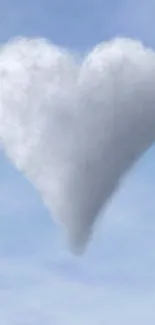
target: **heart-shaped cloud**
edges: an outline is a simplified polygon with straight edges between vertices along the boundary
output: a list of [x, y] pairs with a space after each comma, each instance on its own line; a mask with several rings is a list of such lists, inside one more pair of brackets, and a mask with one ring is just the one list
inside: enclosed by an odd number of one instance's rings
[[84, 60], [82, 64], [65, 50], [52, 45], [43, 39], [18, 39], [1, 46], [0, 55], [0, 135], [2, 146], [17, 168], [22, 171], [40, 192], [53, 217], [60, 221], [66, 228], [73, 248], [84, 248], [91, 231], [92, 226], [100, 211], [117, 187], [120, 180], [124, 174], [155, 138], [155, 53], [138, 42], [127, 39], [119, 39], [98, 45]]

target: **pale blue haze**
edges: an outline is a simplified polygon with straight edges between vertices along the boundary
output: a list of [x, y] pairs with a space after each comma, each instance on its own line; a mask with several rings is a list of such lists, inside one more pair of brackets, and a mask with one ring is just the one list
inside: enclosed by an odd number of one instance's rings
[[[28, 182], [9, 162], [1, 151], [0, 156], [0, 321], [1, 325], [92, 325], [136, 325], [155, 324], [155, 189], [155, 149], [153, 146], [137, 164], [132, 172], [128, 175], [107, 211], [105, 217], [97, 227], [92, 241], [86, 253], [81, 257], [74, 257], [66, 249], [65, 240], [61, 231], [53, 222], [39, 195]], [[49, 38], [53, 42], [75, 50], [81, 53], [88, 50], [99, 42], [117, 36], [129, 36], [140, 39], [146, 44], [155, 47], [155, 35], [154, 28], [155, 6], [154, 0], [121, 1], [115, 0], [81, 0], [77, 1], [65, 0], [26, 0], [6, 0], [3, 4], [0, 0], [0, 39], [2, 43], [15, 36], [40, 36]]]

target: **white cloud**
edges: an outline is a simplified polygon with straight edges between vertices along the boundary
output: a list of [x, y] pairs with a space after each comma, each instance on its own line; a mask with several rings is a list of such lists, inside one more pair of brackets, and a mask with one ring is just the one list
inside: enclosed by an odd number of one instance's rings
[[81, 67], [69, 53], [41, 39], [32, 40], [22, 39], [10, 42], [2, 46], [0, 56], [0, 84], [1, 88], [0, 103], [0, 136], [4, 147], [8, 155], [19, 169], [23, 171], [37, 189], [41, 192], [43, 199], [55, 217], [67, 227], [71, 243], [77, 247], [84, 246], [96, 217], [102, 206], [111, 196], [125, 172], [130, 168], [132, 164], [154, 140], [155, 132], [154, 124], [155, 116], [154, 104], [155, 100], [154, 86], [155, 78], [155, 53], [151, 50], [143, 47], [141, 43], [126, 39], [117, 39], [111, 42], [97, 46], [85, 59]]

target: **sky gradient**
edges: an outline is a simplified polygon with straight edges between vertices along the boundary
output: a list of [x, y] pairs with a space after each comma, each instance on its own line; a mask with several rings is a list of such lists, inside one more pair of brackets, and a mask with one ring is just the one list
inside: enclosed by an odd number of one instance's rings
[[[97, 225], [93, 239], [83, 257], [74, 257], [67, 249], [63, 233], [54, 223], [50, 216], [39, 195], [32, 186], [10, 163], [1, 151], [0, 156], [0, 201], [1, 207], [0, 224], [0, 322], [4, 325], [29, 325], [33, 324], [40, 325], [46, 324], [53, 325], [88, 325], [114, 324], [153, 325], [155, 321], [154, 303], [155, 299], [155, 202], [154, 198], [155, 186], [155, 149], [153, 146], [142, 158], [128, 175], [107, 210], [104, 219]], [[155, 47], [154, 23], [155, 5], [154, 0], [122, 1], [81, 1], [75, 2], [71, 1], [16, 1], [6, 0], [5, 3], [0, 2], [0, 18], [1, 22], [0, 37], [2, 43], [13, 37], [22, 36], [40, 36], [48, 38], [52, 42], [80, 53], [86, 52], [99, 42], [118, 36], [128, 36], [140, 39], [147, 45]]]

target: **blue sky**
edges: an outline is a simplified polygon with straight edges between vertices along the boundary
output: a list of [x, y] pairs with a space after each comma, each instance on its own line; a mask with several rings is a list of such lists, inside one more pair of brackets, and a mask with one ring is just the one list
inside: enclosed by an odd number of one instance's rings
[[[141, 159], [127, 176], [106, 212], [105, 217], [96, 228], [95, 233], [86, 253], [81, 257], [73, 257], [67, 249], [62, 231], [55, 225], [41, 199], [40, 195], [34, 190], [29, 182], [11, 165], [2, 152], [0, 154], [0, 288], [0, 322], [4, 325], [19, 324], [32, 325], [74, 325], [129, 324], [142, 325], [147, 324], [151, 325], [155, 323], [154, 303], [155, 299], [155, 202], [154, 198], [155, 186], [155, 148], [153, 147]], [[146, 44], [155, 47], [154, 23], [155, 4], [153, 0], [122, 1], [86, 0], [73, 1], [69, 0], [40, 1], [34, 0], [21, 1], [7, 0], [0, 3], [0, 18], [1, 24], [0, 35], [1, 43], [19, 35], [47, 37], [53, 42], [81, 53], [88, 50], [99, 42], [120, 35], [129, 36], [140, 39]]]

